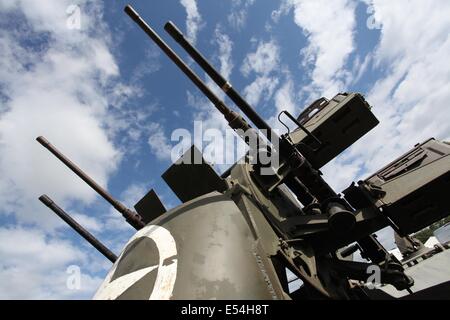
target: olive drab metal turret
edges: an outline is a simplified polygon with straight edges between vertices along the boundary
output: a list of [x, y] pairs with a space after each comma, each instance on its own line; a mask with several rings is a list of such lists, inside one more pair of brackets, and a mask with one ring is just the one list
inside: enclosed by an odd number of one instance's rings
[[[291, 121], [297, 128], [279, 136], [191, 44], [171, 21], [164, 28], [203, 69], [243, 113], [243, 116], [231, 109], [208, 88], [205, 84], [138, 14], [130, 5], [124, 10], [136, 23], [200, 90], [224, 117], [231, 128], [248, 143], [249, 137], [258, 140], [257, 147], [251, 145], [245, 160], [250, 159], [249, 154], [255, 151], [257, 162], [239, 161], [219, 176], [194, 146], [161, 175], [183, 204], [168, 211], [152, 189], [135, 206], [136, 212], [123, 206], [42, 137], [37, 139], [116, 208], [137, 231], [117, 257], [72, 220], [64, 219], [114, 263], [105, 280], [95, 295], [95, 299], [330, 299], [365, 299], [373, 296], [365, 286], [370, 265], [379, 267], [381, 283], [393, 285], [397, 290], [409, 290], [415, 280], [405, 274], [402, 264], [378, 242], [374, 233], [390, 225], [402, 237], [418, 231], [449, 214], [450, 166], [450, 144], [431, 139], [417, 146], [365, 180], [354, 183], [340, 193], [335, 192], [322, 177], [320, 169], [379, 123], [367, 102], [359, 93], [340, 93], [329, 100], [321, 97], [296, 117], [284, 110], [279, 116], [280, 121]], [[304, 282], [300, 289], [292, 293], [288, 291], [287, 268]], [[41, 200], [62, 217], [67, 214], [44, 195]], [[260, 162], [258, 156], [276, 156], [279, 160], [276, 166]], [[369, 262], [357, 262], [347, 257], [358, 250]]]

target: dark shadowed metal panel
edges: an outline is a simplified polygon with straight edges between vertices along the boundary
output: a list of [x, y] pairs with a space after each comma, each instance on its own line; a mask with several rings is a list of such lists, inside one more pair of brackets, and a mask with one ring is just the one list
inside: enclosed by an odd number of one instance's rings
[[134, 205], [134, 207], [137, 212], [142, 218], [146, 224], [161, 215], [167, 211], [154, 190], [152, 188], [145, 196]]
[[227, 188], [227, 184], [203, 158], [201, 152], [193, 145], [185, 154], [162, 175], [163, 179], [182, 202], [186, 202], [195, 198], [213, 191], [224, 192]]

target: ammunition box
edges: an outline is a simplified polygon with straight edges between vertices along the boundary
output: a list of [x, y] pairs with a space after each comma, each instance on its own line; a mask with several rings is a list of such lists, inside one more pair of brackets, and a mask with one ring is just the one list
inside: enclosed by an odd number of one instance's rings
[[391, 220], [400, 235], [404, 236], [418, 231], [443, 218], [450, 214], [450, 145], [431, 138], [408, 152], [365, 180], [365, 184], [375, 186], [384, 193], [377, 202], [377, 206], [382, 207], [384, 214]]
[[322, 142], [320, 146], [300, 128], [291, 133], [290, 137], [299, 150], [310, 162], [314, 168], [319, 169], [341, 153], [378, 124], [379, 122], [371, 111], [369, 105], [361, 95], [356, 93], [340, 93], [330, 100], [323, 98], [316, 101], [303, 111], [297, 119], [301, 124]]

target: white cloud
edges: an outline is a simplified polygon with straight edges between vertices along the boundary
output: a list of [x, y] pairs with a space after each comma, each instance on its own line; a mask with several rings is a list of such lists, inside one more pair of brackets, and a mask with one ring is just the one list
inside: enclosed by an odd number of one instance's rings
[[358, 163], [348, 162], [344, 160], [340, 157], [338, 157], [329, 162], [326, 166], [323, 167], [322, 171], [327, 181], [334, 190], [339, 193], [350, 185], [354, 180], [352, 180], [356, 178], [360, 168]]
[[150, 147], [151, 152], [160, 160], [169, 160], [170, 158], [172, 146], [169, 140], [165, 134], [162, 126], [158, 123], [151, 123], [149, 126], [149, 134], [148, 143]]
[[75, 220], [87, 230], [90, 232], [100, 232], [102, 231], [104, 227], [104, 223], [103, 223], [98, 219], [94, 217], [90, 216], [86, 214], [78, 213], [72, 211], [70, 214], [73, 219]]
[[249, 7], [253, 5], [255, 2], [255, 0], [232, 0], [231, 5], [230, 13], [228, 14], [227, 19], [230, 25], [235, 28], [235, 29], [240, 30], [245, 26], [247, 18], [248, 12]]
[[220, 26], [217, 26], [215, 30], [215, 37], [214, 41], [218, 48], [218, 55], [220, 68], [220, 72], [223, 77], [227, 79], [231, 76], [232, 70], [234, 65], [232, 59], [232, 53], [233, 43], [227, 34], [225, 34]]
[[303, 31], [308, 41], [308, 46], [301, 50], [303, 58], [302, 62], [303, 66], [311, 68], [311, 84], [304, 88], [305, 92], [311, 94], [313, 101], [318, 95], [331, 97], [345, 88], [346, 80], [348, 72], [344, 69], [350, 54], [355, 50], [354, 37], [354, 30], [356, 25], [355, 10], [355, 2], [351, 0], [339, 0], [333, 1], [319, 0], [315, 1], [303, 0], [288, 0], [283, 2], [278, 11], [274, 11], [272, 15], [276, 22], [280, 15], [287, 13], [292, 7], [294, 12], [294, 21]]
[[[421, 1], [400, 1], [392, 2], [375, 0], [373, 4], [376, 18], [382, 25], [380, 42], [374, 54], [377, 69], [385, 70], [385, 75], [378, 80], [367, 96], [369, 103], [374, 106], [373, 111], [381, 123], [351, 148], [344, 156], [354, 164], [361, 167], [363, 176], [375, 171], [414, 146], [417, 143], [432, 137], [446, 140], [450, 139], [450, 113], [447, 106], [450, 98], [450, 66], [447, 61], [450, 53], [450, 21], [448, 17], [450, 13], [450, 3], [446, 1], [425, 2]], [[425, 28], [427, 32], [417, 32]], [[404, 19], [405, 15], [411, 18]]]
[[[225, 79], [229, 79], [232, 73], [234, 65], [232, 58], [233, 43], [229, 36], [224, 32], [222, 27], [219, 23], [214, 30], [214, 37], [211, 43], [217, 48], [212, 56], [211, 63]], [[205, 72], [205, 82], [209, 89], [214, 92], [214, 94], [223, 100], [225, 97], [225, 93], [214, 82]], [[197, 104], [200, 108], [208, 106], [208, 109], [211, 104], [206, 102], [205, 104], [206, 99], [199, 99], [201, 103]], [[216, 67], [218, 64], [218, 68]], [[193, 98], [191, 95], [191, 99]]]
[[180, 0], [181, 5], [185, 8], [187, 16], [186, 26], [187, 32], [187, 38], [194, 44], [196, 43], [197, 35], [199, 31], [203, 26], [202, 22], [202, 18], [199, 12], [196, 0]]
[[[116, 211], [113, 207], [109, 207], [108, 213], [102, 217], [104, 224], [103, 234], [105, 235], [113, 233], [114, 235], [112, 239], [110, 238], [107, 244], [113, 252], [121, 252], [126, 243], [136, 230], [129, 225], [120, 213]], [[154, 181], [150, 181], [147, 183], [132, 183], [123, 190], [118, 198], [120, 202], [124, 204], [126, 207], [131, 208], [150, 190], [150, 185], [152, 185]]]
[[268, 101], [272, 97], [273, 93], [279, 82], [276, 72], [279, 71], [280, 57], [280, 50], [278, 44], [273, 40], [266, 42], [260, 41], [255, 51], [247, 54], [240, 69], [242, 74], [247, 77], [252, 74], [257, 75], [254, 81], [244, 88], [243, 92], [246, 99], [252, 106], [257, 106], [263, 96], [263, 101]]
[[348, 79], [345, 81], [347, 85], [355, 84], [358, 83], [362, 76], [367, 70], [370, 64], [372, 63], [373, 57], [371, 53], [370, 53], [366, 55], [366, 56], [362, 61], [361, 57], [357, 54], [353, 62], [352, 71], [347, 73]]
[[121, 195], [121, 200], [122, 198], [124, 204], [129, 207], [133, 207], [150, 189], [151, 188], [147, 185], [149, 184], [137, 183], [132, 183], [134, 184], [131, 184], [123, 191]]
[[294, 84], [291, 78], [290, 77], [286, 79], [286, 80], [282, 87], [276, 93], [274, 98], [276, 107], [278, 112], [281, 112], [282, 110], [286, 110], [291, 113], [294, 113], [297, 107], [294, 101], [294, 95], [293, 97], [294, 88]]
[[274, 40], [266, 42], [259, 42], [258, 46], [255, 52], [252, 52], [247, 55], [241, 67], [241, 71], [245, 77], [254, 72], [257, 74], [266, 75], [268, 74], [278, 67], [279, 61], [279, 47]]
[[[91, 260], [88, 255], [81, 251], [66, 240], [49, 237], [44, 233], [36, 229], [24, 228], [0, 228], [0, 274], [1, 289], [0, 294], [0, 299], [58, 299], [79, 298], [86, 299], [90, 298], [92, 293], [101, 283], [102, 279], [85, 272], [90, 269], [91, 265], [96, 262]], [[79, 265], [81, 273], [80, 290], [70, 290], [66, 284], [69, 275], [66, 268], [71, 265]]]
[[[281, 111], [285, 110], [292, 114], [292, 115], [296, 116], [298, 108], [296, 104], [295, 89], [294, 83], [289, 73], [286, 73], [284, 81], [282, 86], [278, 89], [274, 95], [275, 111], [274, 115], [269, 119], [269, 123], [272, 128], [280, 130], [286, 133], [286, 128], [278, 121], [278, 116]], [[286, 118], [282, 118], [289, 128], [293, 128], [290, 120], [286, 120]]]
[[[450, 3], [446, 1], [392, 1], [375, 0], [367, 2], [374, 7], [375, 20], [381, 24], [380, 39], [372, 58], [375, 62], [373, 71], [382, 73], [367, 96], [367, 100], [373, 107], [373, 111], [380, 121], [379, 125], [356, 143], [345, 153], [324, 168], [325, 177], [337, 188], [348, 186], [350, 181], [365, 178], [420, 142], [432, 137], [448, 141], [450, 137], [450, 112], [447, 106], [450, 99], [450, 66], [448, 59], [450, 52]], [[394, 246], [392, 229], [388, 228], [378, 232], [381, 241], [389, 248]], [[345, 185], [345, 175], [349, 181]]]
[[156, 46], [151, 47], [146, 49], [145, 54], [141, 61], [134, 69], [132, 76], [131, 82], [136, 85], [142, 87], [141, 80], [146, 76], [155, 72], [159, 70], [161, 66], [160, 65], [159, 60], [160, 52]]
[[[188, 106], [189, 105], [196, 109], [193, 117], [195, 121], [201, 121], [203, 134], [209, 129], [213, 129], [221, 131], [225, 140], [226, 134], [226, 130], [230, 129], [226, 121], [221, 113], [217, 111], [210, 101], [204, 96], [196, 93], [194, 94], [189, 91], [187, 93]], [[227, 79], [231, 78], [234, 65], [232, 57], [233, 43], [229, 36], [225, 34], [221, 25], [216, 25], [214, 37], [211, 42], [215, 45], [216, 49], [213, 55], [212, 62], [218, 64], [217, 68], [222, 76]], [[193, 143], [204, 152], [205, 160], [211, 163], [215, 163], [215, 160], [227, 160], [226, 154], [231, 158], [236, 159], [242, 155], [235, 151], [235, 144], [229, 143], [225, 143], [219, 147], [220, 142], [213, 139], [210, 141], [201, 141], [201, 135], [193, 136]], [[221, 99], [225, 100], [225, 94], [208, 76], [205, 82], [212, 91]], [[217, 163], [216, 170], [223, 171], [229, 167], [228, 163], [224, 165]], [[217, 151], [212, 158], [208, 156], [214, 154], [207, 151], [212, 150]]]
[[246, 99], [250, 105], [257, 106], [262, 97], [264, 101], [268, 101], [271, 98], [275, 88], [277, 87], [279, 81], [277, 77], [263, 76], [258, 76], [252, 83], [245, 87], [243, 93]]
[[[187, 96], [188, 104], [196, 109], [193, 115], [193, 119], [202, 121], [205, 128], [217, 128], [223, 131], [227, 126], [222, 115], [215, 111], [213, 105], [202, 95], [188, 91]], [[231, 75], [234, 65], [232, 59], [232, 53], [233, 43], [227, 34], [223, 33], [223, 28], [218, 24], [214, 31], [214, 39], [210, 42], [218, 48], [213, 57], [212, 63], [218, 63], [218, 68], [219, 72], [224, 78], [228, 79]], [[171, 159], [171, 149], [176, 145], [175, 141], [172, 145], [170, 140], [164, 131], [163, 126], [157, 123], [152, 123], [148, 126], [149, 130], [149, 137], [148, 142], [152, 153], [160, 160], [164, 161]], [[224, 92], [206, 75], [205, 83], [219, 98], [224, 99]], [[181, 1], [186, 8], [187, 12], [198, 12], [195, 1]], [[189, 13], [188, 15], [188, 31], [189, 29]], [[193, 28], [197, 31], [197, 26]], [[198, 146], [201, 141], [197, 141]]]
[[[66, 10], [73, 1], [10, 1], [0, 0], [0, 95], [2, 102], [0, 112], [0, 214], [10, 214], [16, 226], [0, 227], [0, 264], [0, 297], [8, 298], [89, 298], [102, 279], [88, 272], [105, 272], [104, 258], [90, 248], [85, 253], [64, 238], [68, 229], [61, 229], [62, 222], [36, 199], [42, 193], [46, 193], [66, 209], [75, 200], [88, 204], [97, 199], [94, 192], [35, 141], [36, 136], [43, 135], [102, 185], [106, 186], [109, 178], [116, 168], [121, 158], [121, 153], [112, 141], [117, 132], [109, 115], [109, 103], [120, 109], [122, 105], [120, 94], [134, 90], [118, 82], [119, 68], [110, 50], [111, 44], [110, 35], [102, 19], [102, 4], [88, 1], [78, 1], [81, 9], [81, 30], [67, 29], [66, 24], [67, 17]], [[66, 288], [66, 269], [69, 264], [79, 265], [82, 269], [82, 290], [71, 291]], [[75, 213], [75, 218], [81, 222], [91, 231], [100, 232], [103, 226], [97, 218]]]
[[[20, 35], [15, 28], [0, 31], [0, 79], [2, 95], [8, 98], [0, 115], [0, 173], [2, 177], [2, 183], [0, 191], [0, 203], [3, 213], [14, 213], [18, 221], [53, 224], [54, 218], [48, 218], [48, 214], [36, 199], [40, 194], [45, 192], [63, 204], [70, 200], [77, 199], [89, 203], [96, 197], [91, 190], [37, 143], [34, 139], [39, 135], [44, 135], [97, 180], [102, 185], [106, 185], [110, 173], [114, 171], [120, 158], [120, 154], [113, 146], [103, 118], [107, 110], [108, 99], [104, 93], [118, 74], [118, 68], [108, 48], [108, 37], [101, 31], [104, 27], [100, 21], [94, 30], [88, 28], [91, 16], [84, 14], [84, 30], [70, 30], [65, 27], [66, 17], [65, 10], [69, 2], [57, 1], [54, 8], [44, 11], [51, 1], [44, 2], [41, 6], [32, 1], [21, 1], [12, 3], [3, 1], [1, 5], [2, 13], [6, 20], [10, 14], [23, 15], [29, 27], [22, 27]], [[49, 40], [37, 50], [33, 47], [24, 47], [22, 39], [34, 33], [43, 32], [49, 35]]]

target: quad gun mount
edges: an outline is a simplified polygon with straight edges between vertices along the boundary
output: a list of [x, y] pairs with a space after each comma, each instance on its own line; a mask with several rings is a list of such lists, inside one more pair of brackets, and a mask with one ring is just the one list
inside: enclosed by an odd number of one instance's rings
[[[398, 290], [409, 290], [414, 281], [405, 274], [401, 263], [378, 242], [374, 233], [390, 225], [401, 237], [416, 232], [449, 214], [450, 166], [450, 144], [429, 139], [365, 180], [353, 183], [340, 194], [334, 191], [322, 177], [320, 169], [379, 123], [369, 105], [359, 93], [341, 93], [329, 100], [321, 97], [296, 117], [284, 111], [278, 116], [285, 114], [298, 128], [279, 136], [183, 35], [171, 21], [166, 24], [165, 29], [238, 107], [256, 128], [225, 104], [131, 7], [127, 6], [125, 11], [155, 43], [207, 97], [241, 138], [248, 142], [250, 137], [258, 141], [256, 154], [262, 153], [279, 156], [280, 162], [275, 168], [263, 163], [237, 162], [220, 176], [203, 159], [201, 153], [193, 146], [161, 176], [183, 203], [168, 212], [152, 189], [135, 206], [136, 212], [123, 206], [42, 137], [37, 139], [117, 209], [137, 231], [118, 258], [83, 229], [75, 229], [115, 264], [94, 298], [101, 299], [230, 299], [369, 298], [371, 292], [349, 280], [366, 282], [368, 266], [379, 265], [381, 283], [391, 284]], [[289, 294], [286, 267], [304, 281], [300, 290]], [[351, 261], [348, 257], [357, 250], [371, 263]], [[157, 276], [133, 276], [145, 269], [151, 275], [157, 264]], [[41, 198], [58, 214], [62, 209], [46, 198]], [[263, 169], [269, 169], [273, 174], [263, 174]], [[200, 163], [186, 160], [201, 159]]]

